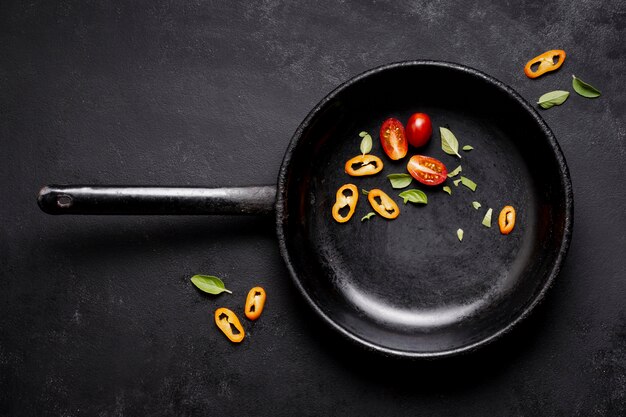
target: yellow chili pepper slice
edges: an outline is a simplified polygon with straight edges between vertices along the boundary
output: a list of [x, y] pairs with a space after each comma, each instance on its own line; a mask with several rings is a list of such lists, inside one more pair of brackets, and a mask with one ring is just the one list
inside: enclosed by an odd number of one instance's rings
[[506, 206], [500, 211], [498, 222], [501, 234], [508, 235], [513, 229], [515, 224], [516, 214], [515, 209], [511, 206]]
[[[359, 196], [357, 187], [353, 184], [346, 184], [339, 188], [336, 194], [336, 201], [332, 209], [332, 215], [335, 220], [340, 223], [345, 223], [351, 218], [355, 211]], [[340, 210], [347, 206], [349, 207], [349, 212], [345, 216], [340, 213]], [[352, 195], [346, 195], [343, 191], [350, 191]]]
[[265, 290], [261, 287], [257, 286], [252, 288], [248, 293], [246, 300], [245, 307], [245, 314], [247, 318], [251, 320], [255, 320], [259, 318], [263, 310], [266, 299], [266, 294]]
[[226, 336], [231, 342], [238, 343], [244, 339], [245, 335], [244, 329], [235, 313], [226, 308], [218, 308], [215, 312], [214, 316], [216, 325]]
[[[550, 50], [528, 61], [524, 69], [526, 76], [533, 79], [538, 77], [547, 72], [554, 71], [561, 67], [566, 57], [566, 54], [564, 50]], [[532, 71], [532, 66], [538, 63], [539, 65], [536, 71]], [[558, 61], [554, 64], [554, 58], [558, 56]]]
[[[386, 193], [379, 189], [371, 189], [368, 195], [368, 200], [374, 210], [381, 216], [388, 219], [394, 219], [398, 217], [400, 213], [399, 207], [397, 205]], [[378, 198], [380, 201], [379, 203]]]
[[383, 169], [383, 163], [381, 159], [375, 156], [370, 154], [364, 155], [359, 155], [347, 161], [345, 165], [345, 172], [352, 176], [360, 176], [373, 175], [379, 172]]

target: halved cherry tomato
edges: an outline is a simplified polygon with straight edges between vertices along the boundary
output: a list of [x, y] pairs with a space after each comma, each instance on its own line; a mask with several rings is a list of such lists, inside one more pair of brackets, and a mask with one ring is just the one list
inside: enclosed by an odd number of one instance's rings
[[[524, 69], [526, 76], [530, 78], [536, 78], [544, 74], [544, 73], [557, 70], [563, 63], [566, 57], [566, 54], [564, 50], [550, 50], [535, 57], [527, 62]], [[532, 67], [536, 64], [539, 64], [535, 72]], [[554, 63], [554, 58], [558, 58], [558, 62]]]
[[[332, 215], [335, 220], [340, 223], [346, 222], [353, 216], [358, 200], [359, 196], [357, 187], [353, 184], [346, 184], [339, 188], [336, 194], [336, 201], [332, 209]], [[350, 207], [348, 213], [344, 215], [340, 213], [340, 210], [346, 206]], [[347, 196], [344, 191], [349, 191]]]
[[245, 336], [245, 332], [236, 314], [227, 308], [217, 308], [214, 314], [215, 322], [217, 326], [226, 336], [229, 340], [235, 343], [241, 342]]
[[259, 318], [263, 310], [266, 299], [266, 294], [265, 290], [261, 287], [252, 287], [249, 292], [246, 299], [245, 308], [245, 314], [247, 318], [251, 320], [255, 320]]
[[[371, 189], [368, 194], [368, 200], [375, 211], [380, 215], [385, 218], [390, 219], [395, 219], [401, 213], [396, 203], [386, 194], [382, 190], [378, 189]], [[380, 203], [376, 200], [379, 199]]]
[[375, 174], [379, 172], [383, 169], [383, 163], [381, 159], [373, 155], [367, 154], [357, 156], [347, 161], [345, 165], [345, 172], [352, 176], [362, 176], [371, 175]]
[[419, 155], [414, 155], [409, 161], [407, 165], [407, 169], [413, 178], [425, 185], [438, 185], [445, 181], [447, 177], [447, 170], [444, 164], [440, 161], [431, 157]]
[[394, 118], [389, 118], [383, 122], [380, 131], [380, 137], [382, 146], [385, 153], [393, 160], [398, 160], [406, 156], [408, 149], [408, 143], [405, 134], [404, 127], [400, 121]]
[[505, 206], [500, 212], [498, 221], [500, 230], [502, 234], [506, 235], [510, 233], [513, 229], [515, 224], [516, 216], [515, 209], [511, 206]]
[[415, 147], [420, 147], [425, 145], [429, 141], [432, 134], [432, 124], [429, 116], [423, 113], [414, 113], [409, 119], [406, 126], [406, 136], [409, 143], [410, 144]]

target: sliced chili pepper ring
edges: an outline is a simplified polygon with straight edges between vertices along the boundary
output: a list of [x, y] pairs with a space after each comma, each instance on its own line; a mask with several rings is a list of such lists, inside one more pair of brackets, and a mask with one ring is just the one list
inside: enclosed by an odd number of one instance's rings
[[381, 159], [373, 155], [369, 154], [359, 155], [347, 161], [345, 165], [345, 172], [352, 176], [362, 176], [373, 175], [379, 172], [383, 169], [383, 163]]
[[265, 303], [266, 299], [266, 294], [265, 290], [261, 287], [257, 286], [252, 288], [248, 293], [246, 300], [245, 307], [245, 314], [247, 318], [251, 320], [255, 320], [259, 318], [264, 308]]
[[[527, 77], [532, 78], [536, 78], [548, 72], [554, 71], [561, 67], [566, 57], [566, 54], [564, 50], [551, 50], [532, 58], [534, 59], [529, 60], [525, 66], [524, 71]], [[537, 70], [533, 70], [533, 66], [538, 64]], [[555, 58], [559, 58], [555, 64], [554, 60]]]
[[245, 332], [236, 314], [227, 308], [218, 308], [215, 312], [214, 317], [216, 325], [226, 336], [231, 342], [238, 343], [242, 341], [245, 336]]
[[[340, 223], [345, 223], [353, 216], [358, 200], [359, 196], [357, 187], [353, 184], [346, 184], [339, 188], [336, 194], [336, 201], [332, 209], [332, 215], [335, 220]], [[341, 211], [346, 206], [349, 208], [348, 213], [344, 215]], [[344, 194], [343, 193], [348, 190], [353, 194], [349, 195]]]
[[400, 213], [400, 210], [397, 204], [385, 193], [379, 189], [371, 189], [368, 195], [368, 200], [375, 211], [381, 216], [387, 219], [394, 219], [398, 217]]
[[498, 222], [501, 233], [505, 235], [509, 234], [513, 229], [515, 225], [516, 215], [515, 209], [511, 206], [505, 206], [501, 211], [499, 215]]

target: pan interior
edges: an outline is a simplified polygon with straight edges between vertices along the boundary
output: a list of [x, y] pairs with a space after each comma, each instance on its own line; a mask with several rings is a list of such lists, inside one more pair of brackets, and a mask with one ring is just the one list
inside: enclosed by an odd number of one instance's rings
[[[454, 66], [429, 64], [397, 65], [359, 78], [339, 88], [315, 109], [296, 133], [283, 165], [279, 187], [279, 235], [286, 261], [299, 288], [322, 316], [347, 336], [376, 349], [399, 354], [425, 356], [460, 351], [487, 340], [502, 332], [532, 307], [557, 272], [568, 228], [566, 167], [549, 130], [510, 90], [479, 73]], [[404, 204], [386, 176], [393, 173], [406, 173], [408, 158], [415, 154], [429, 155], [442, 161], [450, 172], [461, 164], [463, 173], [439, 186], [429, 187], [413, 181], [406, 189], [420, 189], [428, 195], [428, 205]], [[428, 145], [419, 149], [409, 148], [409, 156], [399, 161], [391, 161], [382, 150], [378, 133], [383, 120], [394, 117], [405, 123], [415, 111], [429, 114], [433, 124], [433, 136]], [[331, 215], [337, 189], [350, 182], [361, 190], [381, 189], [396, 201], [402, 214], [393, 221], [377, 216], [361, 221], [372, 209], [365, 194], [360, 193], [355, 215], [345, 224], [336, 223]], [[349, 177], [344, 170], [345, 161], [360, 154], [361, 131], [368, 131], [374, 140], [371, 153], [383, 159], [384, 171], [369, 177]], [[470, 145], [475, 149], [468, 152], [460, 150], [461, 158], [442, 152], [439, 127], [448, 127], [457, 137], [461, 146]], [[514, 231], [508, 236], [500, 234], [497, 222], [499, 212], [505, 204], [514, 206], [518, 214]], [[478, 184], [475, 192], [452, 180], [465, 176]], [[481, 223], [488, 209], [494, 209], [490, 229]], [[441, 189], [444, 184], [453, 189], [450, 196]], [[457, 238], [457, 229], [465, 231], [462, 242]], [[471, 206], [474, 200], [482, 205], [478, 210]]]

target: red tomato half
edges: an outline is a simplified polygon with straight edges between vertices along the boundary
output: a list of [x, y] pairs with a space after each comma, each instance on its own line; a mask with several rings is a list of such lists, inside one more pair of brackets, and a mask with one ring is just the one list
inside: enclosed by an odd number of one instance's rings
[[412, 177], [421, 183], [427, 185], [438, 185], [445, 181], [447, 177], [447, 170], [444, 164], [440, 161], [431, 157], [419, 155], [415, 155], [408, 161], [407, 169]]
[[425, 145], [429, 141], [432, 134], [432, 124], [429, 116], [423, 113], [414, 113], [409, 119], [406, 126], [406, 136], [409, 143], [415, 147], [420, 147]]
[[383, 122], [380, 131], [380, 138], [383, 149], [387, 156], [393, 160], [398, 160], [406, 156], [408, 149], [408, 144], [406, 138], [403, 124], [398, 120], [394, 118], [389, 118]]

